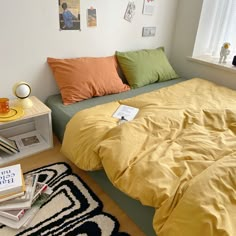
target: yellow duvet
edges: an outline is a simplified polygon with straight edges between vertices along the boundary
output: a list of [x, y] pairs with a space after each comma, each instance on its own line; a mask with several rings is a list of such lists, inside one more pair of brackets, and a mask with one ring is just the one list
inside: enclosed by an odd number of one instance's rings
[[[153, 221], [153, 225], [158, 236], [196, 236], [236, 235], [236, 92], [232, 90], [219, 86], [205, 80], [196, 78], [181, 83], [132, 98], [95, 107], [77, 113], [68, 124], [62, 146], [62, 152], [80, 168], [88, 170], [97, 169], [103, 167], [112, 183], [122, 191], [131, 197], [138, 200], [143, 204], [157, 208]], [[140, 108], [140, 111], [134, 120], [118, 125], [116, 119], [111, 116], [119, 105], [123, 104]]]

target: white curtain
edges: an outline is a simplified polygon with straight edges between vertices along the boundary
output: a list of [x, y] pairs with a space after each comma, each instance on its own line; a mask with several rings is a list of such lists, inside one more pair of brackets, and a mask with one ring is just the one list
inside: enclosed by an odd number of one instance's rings
[[219, 57], [220, 50], [224, 42], [228, 42], [231, 44], [230, 48], [231, 54], [230, 52], [229, 58], [236, 55], [236, 0], [204, 0], [203, 3], [199, 25], [194, 48], [193, 56], [208, 55], [215, 57]]
[[231, 45], [230, 50], [231, 48], [232, 54], [235, 49], [236, 43], [236, 0], [213, 0], [215, 1], [210, 0], [213, 11], [211, 16], [213, 20], [211, 34], [209, 34], [208, 49], [207, 53], [212, 54], [212, 56], [216, 56], [220, 50], [221, 47], [224, 42], [229, 42]]

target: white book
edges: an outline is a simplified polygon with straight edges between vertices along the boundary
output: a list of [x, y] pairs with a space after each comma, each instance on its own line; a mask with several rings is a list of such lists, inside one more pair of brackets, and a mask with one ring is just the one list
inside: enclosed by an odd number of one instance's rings
[[17, 152], [19, 151], [19, 150], [17, 146], [15, 141], [7, 138], [0, 135], [0, 144], [5, 147], [11, 149], [9, 150], [13, 150]]
[[34, 203], [30, 209], [26, 210], [24, 214], [20, 219], [21, 220], [17, 221], [1, 216], [0, 217], [0, 223], [12, 228], [16, 229], [20, 229], [21, 227], [25, 227], [28, 225], [39, 210], [42, 205], [47, 201], [51, 193], [51, 192], [46, 191], [42, 193]]
[[16, 221], [19, 221], [23, 216], [26, 210], [24, 209], [20, 209], [18, 210], [14, 210], [4, 211], [0, 211], [0, 216], [2, 216], [9, 219]]
[[9, 194], [3, 195], [0, 199], [0, 204], [3, 202], [8, 202], [10, 200], [24, 196], [25, 192], [23, 191], [15, 194], [11, 194], [7, 195]]
[[6, 153], [11, 155], [12, 154], [17, 153], [17, 151], [13, 149], [11, 149], [11, 148], [7, 146], [7, 147], [2, 145], [0, 142], [0, 149]]
[[[36, 185], [38, 181], [39, 174], [26, 174], [25, 176], [24, 174], [25, 186], [25, 190], [24, 195], [21, 196], [10, 200], [5, 202], [4, 204], [9, 204], [25, 202], [32, 201], [32, 200], [34, 196]], [[1, 203], [0, 205], [1, 207]]]
[[22, 191], [23, 189], [24, 182], [21, 168], [20, 164], [16, 164], [16, 165], [7, 166], [7, 167], [0, 168], [0, 196], [3, 195], [16, 193]]
[[48, 185], [44, 183], [37, 182], [35, 188], [34, 194], [32, 199], [30, 199], [30, 201], [21, 202], [9, 203], [5, 202], [2, 204], [0, 204], [0, 211], [12, 210], [23, 209], [27, 209], [31, 208], [32, 204], [35, 202], [42, 192], [44, 192], [48, 187]]
[[139, 108], [134, 107], [125, 105], [120, 105], [116, 111], [114, 112], [112, 116], [115, 118], [117, 118], [121, 120], [122, 119], [128, 121], [133, 120], [139, 111]]

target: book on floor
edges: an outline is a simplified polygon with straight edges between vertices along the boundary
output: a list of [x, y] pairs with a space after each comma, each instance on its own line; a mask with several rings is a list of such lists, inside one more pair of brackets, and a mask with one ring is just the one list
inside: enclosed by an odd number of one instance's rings
[[13, 198], [10, 200], [4, 201], [0, 203], [0, 209], [1, 207], [0, 214], [1, 216], [1, 210], [5, 209], [6, 210], [14, 210], [19, 208], [24, 209], [30, 208], [31, 205], [33, 200], [37, 182], [38, 180], [38, 174], [29, 174], [24, 176], [25, 180], [25, 191], [23, 195], [18, 197]]
[[22, 192], [11, 194], [6, 194], [1, 196], [0, 199], [0, 204], [7, 201], [20, 197], [24, 196], [25, 192], [23, 190]]
[[12, 210], [4, 211], [0, 211], [0, 216], [2, 216], [9, 219], [16, 221], [19, 221], [23, 216], [26, 210], [24, 209], [20, 209], [16, 210]]
[[[34, 196], [34, 192], [35, 192], [36, 185], [38, 181], [39, 174], [26, 174], [25, 176], [24, 174], [25, 186], [25, 191], [23, 195], [19, 197], [15, 198], [5, 202], [5, 204], [9, 204], [22, 202], [26, 202], [30, 201], [31, 202]], [[0, 205], [1, 207], [1, 203]]]
[[5, 167], [0, 168], [0, 199], [2, 199], [11, 195], [18, 194], [16, 193], [21, 193], [25, 191], [25, 184], [23, 175], [22, 170], [20, 164], [15, 164], [17, 165], [13, 165]]
[[48, 185], [44, 183], [37, 182], [34, 189], [34, 194], [32, 198], [28, 201], [16, 202], [11, 203], [9, 200], [10, 203], [7, 202], [9, 201], [3, 202], [5, 203], [0, 204], [0, 211], [15, 210], [29, 209], [36, 200], [40, 195], [43, 192], [47, 189]]
[[[47, 194], [51, 194], [52, 192], [51, 188], [49, 188], [47, 184], [43, 183], [37, 182], [37, 188], [35, 188], [34, 196], [30, 207], [25, 209], [20, 209], [22, 208], [16, 209], [0, 210], [0, 216], [4, 217], [11, 220], [18, 221], [23, 217], [26, 211], [28, 211], [41, 195], [42, 193], [46, 192]], [[13, 203], [12, 205], [14, 205]]]
[[43, 192], [41, 193], [37, 199], [33, 204], [30, 209], [26, 210], [23, 215], [18, 221], [11, 219], [8, 218], [0, 215], [0, 223], [12, 228], [17, 229], [23, 228], [27, 227], [39, 210], [43, 204], [47, 201], [49, 197], [52, 192], [50, 188], [48, 188]]
[[44, 183], [38, 182], [37, 182], [34, 196], [32, 202], [32, 204], [35, 202], [40, 195], [40, 194], [44, 192], [48, 189], [49, 189], [48, 185]]

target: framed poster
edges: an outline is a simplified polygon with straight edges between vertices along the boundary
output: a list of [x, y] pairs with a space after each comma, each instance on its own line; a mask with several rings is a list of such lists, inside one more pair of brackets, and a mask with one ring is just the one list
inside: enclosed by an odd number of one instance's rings
[[143, 14], [146, 15], [153, 15], [154, 9], [155, 0], [144, 0], [143, 9]]
[[80, 30], [80, 0], [59, 0], [59, 20], [60, 30]]

